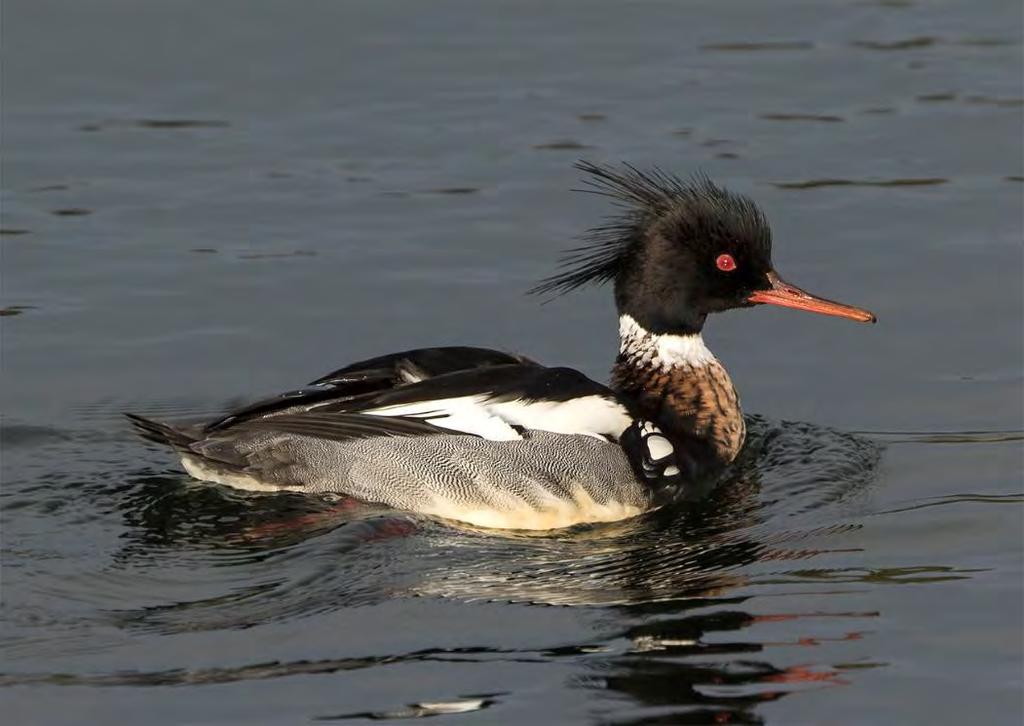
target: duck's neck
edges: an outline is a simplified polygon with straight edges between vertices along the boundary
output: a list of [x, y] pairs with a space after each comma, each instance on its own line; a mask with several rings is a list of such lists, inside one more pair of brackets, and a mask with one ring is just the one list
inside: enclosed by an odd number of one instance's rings
[[687, 334], [657, 334], [646, 330], [630, 316], [625, 314], [620, 317], [620, 350], [612, 372], [611, 388], [636, 402], [642, 415], [657, 423], [673, 444], [702, 474], [717, 470], [735, 459], [744, 441], [745, 427], [738, 396], [730, 378], [723, 366], [705, 345], [699, 332]]

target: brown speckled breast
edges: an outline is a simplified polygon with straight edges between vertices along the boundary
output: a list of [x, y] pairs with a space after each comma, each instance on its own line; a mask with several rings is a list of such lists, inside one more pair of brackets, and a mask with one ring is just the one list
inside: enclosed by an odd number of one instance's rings
[[745, 425], [737, 393], [724, 367], [716, 360], [698, 365], [668, 366], [644, 356], [624, 352], [619, 355], [612, 372], [611, 387], [638, 402], [642, 414], [658, 423], [677, 447], [689, 449], [706, 447], [713, 463], [724, 465], [734, 460], [742, 447], [745, 437]]

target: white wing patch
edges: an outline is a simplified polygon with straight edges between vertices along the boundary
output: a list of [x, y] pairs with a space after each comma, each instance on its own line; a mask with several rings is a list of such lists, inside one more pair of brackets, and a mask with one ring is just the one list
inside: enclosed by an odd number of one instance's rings
[[616, 439], [630, 424], [632, 420], [625, 408], [616, 402], [597, 395], [591, 395], [565, 401], [489, 400], [486, 396], [478, 395], [416, 402], [365, 410], [366, 414], [385, 416], [406, 416], [420, 418], [440, 427], [480, 436], [492, 440], [512, 440], [522, 438], [513, 426], [565, 434], [589, 435], [598, 438], [610, 437]]
[[479, 397], [470, 396], [454, 398], [431, 400], [365, 410], [366, 414], [381, 416], [407, 416], [421, 419], [437, 426], [459, 432], [477, 435], [490, 440], [515, 440], [523, 437], [505, 420], [491, 412]]
[[598, 395], [590, 395], [563, 401], [531, 401], [519, 400], [491, 403], [490, 407], [504, 419], [526, 428], [549, 431], [555, 433], [591, 435], [598, 438], [611, 437], [616, 440], [633, 420], [621, 404]]

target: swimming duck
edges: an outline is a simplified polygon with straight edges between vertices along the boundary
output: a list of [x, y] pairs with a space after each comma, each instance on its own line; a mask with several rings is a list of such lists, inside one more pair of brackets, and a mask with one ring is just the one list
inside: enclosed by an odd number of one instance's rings
[[592, 283], [613, 282], [621, 345], [607, 386], [566, 367], [547, 367], [521, 355], [474, 347], [446, 347], [409, 350], [352, 363], [305, 386], [198, 424], [169, 424], [127, 414], [143, 437], [173, 448], [192, 477], [250, 490], [329, 493], [483, 527], [538, 530], [625, 519], [665, 505], [687, 487], [716, 476], [738, 456], [746, 431], [738, 395], [726, 370], [703, 342], [702, 331], [708, 314], [768, 303], [863, 322], [876, 322], [872, 312], [814, 296], [780, 278], [771, 262], [772, 235], [764, 214], [750, 199], [722, 188], [703, 175], [685, 180], [662, 171], [580, 163], [588, 190], [614, 200], [622, 213], [586, 236], [583, 245], [568, 252], [558, 273], [542, 281], [532, 292], [558, 295]]

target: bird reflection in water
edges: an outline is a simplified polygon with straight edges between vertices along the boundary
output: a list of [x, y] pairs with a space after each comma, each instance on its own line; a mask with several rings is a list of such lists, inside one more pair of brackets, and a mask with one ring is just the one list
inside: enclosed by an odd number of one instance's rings
[[[599, 610], [610, 625], [597, 643], [560, 644], [545, 650], [461, 649], [459, 658], [572, 659], [580, 665], [576, 686], [626, 698], [637, 711], [633, 723], [760, 723], [756, 705], [808, 687], [836, 687], [847, 683], [842, 667], [817, 665], [791, 655], [827, 640], [860, 639], [865, 621], [876, 612], [748, 612], [743, 605], [764, 592], [755, 565], [771, 561], [808, 560], [829, 551], [824, 543], [830, 534], [851, 531], [847, 505], [872, 482], [881, 450], [867, 439], [804, 424], [770, 424], [753, 416], [747, 448], [725, 479], [711, 490], [633, 520], [539, 535], [477, 530], [383, 510], [348, 500], [327, 501], [295, 495], [245, 495], [162, 475], [140, 477], [123, 506], [131, 530], [114, 567], [130, 565], [133, 570], [193, 558], [189, 574], [212, 586], [219, 578], [232, 583], [229, 594], [192, 600], [167, 592], [170, 605], [116, 612], [120, 625], [165, 633], [247, 627], [409, 596], [573, 606]], [[811, 636], [800, 630], [803, 622], [854, 621], [849, 631]], [[753, 627], [774, 624], [763, 632], [786, 631], [773, 640], [754, 635]], [[429, 657], [445, 659], [443, 646]]]

